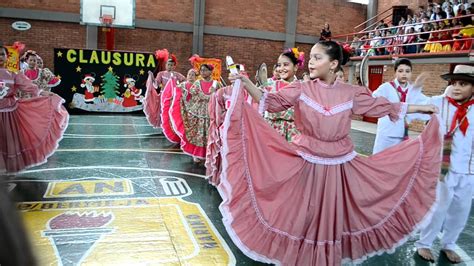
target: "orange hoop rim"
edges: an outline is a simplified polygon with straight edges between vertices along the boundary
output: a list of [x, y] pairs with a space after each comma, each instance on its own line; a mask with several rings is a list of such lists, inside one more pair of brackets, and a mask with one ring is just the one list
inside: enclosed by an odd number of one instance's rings
[[99, 19], [101, 23], [108, 27], [110, 27], [113, 23], [114, 19], [112, 15], [104, 15], [99, 18]]

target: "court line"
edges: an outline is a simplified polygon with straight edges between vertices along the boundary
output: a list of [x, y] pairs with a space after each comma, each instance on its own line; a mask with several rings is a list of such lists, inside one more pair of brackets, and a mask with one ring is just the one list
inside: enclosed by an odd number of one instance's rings
[[156, 153], [166, 153], [185, 154], [179, 149], [118, 149], [106, 148], [86, 149], [69, 149], [65, 148], [67, 149], [59, 149], [55, 151], [58, 152], [79, 152], [100, 151], [114, 151], [135, 152]]
[[[179, 174], [193, 176], [203, 178], [205, 178], [205, 175], [198, 174], [187, 172], [157, 168], [147, 168], [133, 167], [111, 166], [77, 166], [73, 167], [64, 167], [52, 168], [48, 168], [29, 170], [24, 171], [19, 174], [37, 173], [49, 171], [73, 170], [92, 169], [103, 169], [124, 170], [129, 170], [148, 171], [163, 172]], [[44, 180], [37, 180], [40, 182], [44, 182]], [[17, 180], [12, 180], [10, 181], [14, 182]]]
[[151, 127], [149, 124], [115, 124], [97, 123], [70, 123], [67, 125], [85, 125], [102, 126], [133, 126], [148, 127], [152, 128]]
[[165, 138], [164, 136], [159, 134], [160, 133], [139, 134], [127, 135], [100, 135], [80, 134], [74, 134], [66, 133], [65, 135], [64, 133], [64, 138], [72, 138], [70, 139], [77, 138], [126, 138], [154, 138], [161, 139]]

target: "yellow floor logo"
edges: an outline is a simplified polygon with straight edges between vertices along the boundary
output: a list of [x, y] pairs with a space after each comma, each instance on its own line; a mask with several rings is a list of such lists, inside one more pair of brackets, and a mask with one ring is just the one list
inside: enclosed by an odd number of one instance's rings
[[179, 198], [128, 198], [120, 199], [86, 200], [39, 202], [28, 202], [20, 203], [18, 207], [22, 213], [28, 231], [33, 232], [30, 236], [41, 265], [174, 265], [178, 264], [195, 265], [235, 265], [235, 259], [230, 250], [198, 204], [187, 202]]
[[43, 198], [54, 198], [77, 197], [106, 196], [134, 195], [133, 187], [130, 180], [124, 179], [110, 179], [108, 180], [98, 180], [76, 181], [62, 181], [50, 182]]

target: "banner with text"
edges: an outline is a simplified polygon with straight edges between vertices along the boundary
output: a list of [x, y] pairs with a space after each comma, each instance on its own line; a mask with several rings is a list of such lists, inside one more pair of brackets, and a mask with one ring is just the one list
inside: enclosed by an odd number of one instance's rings
[[75, 49], [56, 48], [54, 51], [54, 58], [55, 74], [61, 78], [61, 84], [52, 90], [65, 99], [69, 109], [75, 108], [91, 112], [130, 112], [142, 110], [142, 102], [145, 94], [148, 71], [152, 71], [156, 68], [157, 61], [152, 53]]

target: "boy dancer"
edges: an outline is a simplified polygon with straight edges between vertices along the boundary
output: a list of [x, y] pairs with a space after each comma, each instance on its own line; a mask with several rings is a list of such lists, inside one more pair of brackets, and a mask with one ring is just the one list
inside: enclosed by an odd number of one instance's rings
[[[421, 91], [421, 81], [425, 78], [424, 74], [420, 75], [416, 80], [414, 85], [410, 84], [410, 80], [412, 75], [412, 66], [411, 61], [405, 58], [401, 58], [396, 61], [394, 65], [395, 75], [395, 79], [392, 81], [383, 83], [378, 89], [374, 91], [372, 95], [375, 97], [384, 97], [391, 102], [395, 103], [402, 102], [413, 104], [417, 104], [422, 99], [417, 99], [421, 93], [416, 93], [417, 91]], [[378, 119], [376, 136], [373, 150], [373, 154], [377, 153], [387, 148], [397, 144], [408, 138], [408, 124], [407, 119], [400, 119], [394, 122], [391, 121], [387, 115]]]
[[440, 123], [442, 131], [445, 136], [443, 155], [443, 163], [442, 176], [437, 188], [437, 196], [439, 203], [428, 226], [421, 231], [420, 239], [416, 242], [417, 254], [424, 260], [434, 262], [434, 257], [430, 249], [432, 244], [438, 233], [442, 230], [444, 234], [441, 240], [442, 247], [441, 251], [445, 254], [449, 261], [454, 264], [462, 262], [460, 256], [454, 251], [458, 237], [466, 225], [471, 207], [474, 185], [474, 163], [473, 159], [474, 115], [473, 107], [474, 103], [473, 95], [474, 67], [465, 65], [457, 65], [452, 74], [445, 74], [440, 76], [453, 84], [449, 94], [432, 97], [429, 101], [439, 108]]

